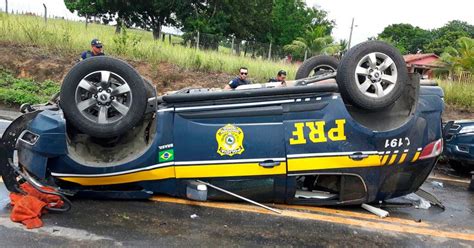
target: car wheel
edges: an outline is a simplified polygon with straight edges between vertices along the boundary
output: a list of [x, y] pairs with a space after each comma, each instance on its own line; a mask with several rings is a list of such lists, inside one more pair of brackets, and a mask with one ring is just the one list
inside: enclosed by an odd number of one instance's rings
[[452, 168], [457, 172], [461, 174], [468, 174], [472, 171], [471, 170], [468, 166], [461, 162], [453, 160], [449, 160], [449, 163], [451, 167]]
[[380, 110], [393, 104], [401, 95], [408, 81], [408, 71], [406, 65], [402, 56], [398, 50], [389, 44], [379, 41], [367, 41], [356, 46], [349, 50], [343, 58], [339, 66], [337, 76], [337, 82], [343, 99], [348, 103], [360, 108], [370, 110]]
[[339, 62], [337, 59], [331, 56], [321, 55], [317, 55], [319, 56], [314, 56], [304, 61], [298, 69], [296, 74], [295, 79], [300, 79], [320, 75], [327, 73], [335, 72], [338, 68]]
[[142, 119], [147, 103], [147, 94], [144, 82], [141, 76], [129, 65], [125, 62], [121, 60], [109, 57], [102, 56], [87, 59], [75, 65], [68, 73], [64, 79], [61, 89], [60, 96], [60, 106], [63, 110], [66, 119], [75, 127], [81, 131], [91, 136], [99, 138], [111, 138], [122, 134], [134, 127]]

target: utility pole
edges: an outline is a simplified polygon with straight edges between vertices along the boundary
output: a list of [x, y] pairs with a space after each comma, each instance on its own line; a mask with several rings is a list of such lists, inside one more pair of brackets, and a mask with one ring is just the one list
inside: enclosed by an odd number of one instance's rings
[[8, 13], [8, 0], [5, 0], [5, 11], [7, 15]]
[[354, 18], [352, 18], [352, 22], [351, 27], [350, 35], [348, 43], [348, 47], [347, 49], [349, 50], [351, 46], [352, 34], [353, 34], [354, 22]]
[[234, 54], [234, 41], [235, 37], [236, 36], [232, 35], [231, 48], [231, 54]]
[[47, 23], [47, 8], [46, 4], [43, 3], [44, 9], [44, 19], [46, 25]]
[[199, 30], [197, 33], [196, 44], [196, 50], [199, 50], [200, 34]]
[[268, 60], [271, 60], [272, 48], [272, 42], [270, 42], [268, 54]]

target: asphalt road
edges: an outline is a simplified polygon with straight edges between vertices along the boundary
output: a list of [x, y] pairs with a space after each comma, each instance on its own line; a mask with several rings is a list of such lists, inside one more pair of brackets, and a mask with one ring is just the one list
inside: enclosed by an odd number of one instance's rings
[[75, 199], [73, 208], [70, 212], [58, 214], [46, 214], [43, 218], [45, 227], [29, 231], [20, 225], [9, 220], [8, 194], [3, 185], [0, 185], [0, 238], [1, 246], [28, 246], [33, 245], [38, 247], [61, 246], [83, 246], [92, 247], [115, 246], [207, 246], [309, 246], [313, 247], [328, 246], [385, 247], [391, 246], [416, 247], [467, 247], [474, 246], [474, 194], [466, 191], [467, 183], [443, 181], [444, 188], [435, 187], [430, 180], [422, 187], [438, 196], [447, 207], [444, 211], [435, 206], [425, 210], [412, 207], [387, 209], [390, 213], [390, 217], [381, 219], [357, 207], [347, 208], [326, 208], [278, 205], [274, 207], [284, 210], [282, 215], [274, 214], [265, 210], [245, 204], [205, 202], [201, 203], [159, 196], [149, 201], [103, 201], [80, 199]]
[[[444, 211], [436, 206], [426, 210], [413, 207], [395, 208], [387, 208], [391, 216], [383, 219], [374, 216], [359, 207], [343, 208], [331, 208], [279, 205], [272, 206], [284, 211], [281, 215], [253, 206], [241, 203], [197, 202], [160, 196], [148, 201], [102, 201], [83, 199], [73, 199], [73, 208], [70, 212], [58, 214], [50, 213], [43, 216], [44, 228], [28, 230], [21, 225], [10, 221], [9, 216], [10, 211], [8, 193], [0, 181], [0, 247], [20, 246], [47, 247], [56, 246], [83, 247], [138, 246], [142, 247], [159, 246], [175, 247], [190, 246], [220, 247], [225, 246], [282, 246], [337, 247], [341, 246], [372, 247], [474, 247], [474, 193], [467, 191], [469, 179], [447, 174], [448, 169], [435, 171], [423, 186], [424, 189], [436, 195], [446, 207]], [[442, 188], [438, 182], [442, 182]]]

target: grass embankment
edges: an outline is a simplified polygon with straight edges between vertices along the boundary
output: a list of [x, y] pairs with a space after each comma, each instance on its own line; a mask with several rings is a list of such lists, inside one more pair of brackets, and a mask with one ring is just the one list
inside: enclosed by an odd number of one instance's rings
[[4, 104], [11, 105], [17, 105], [25, 103], [30, 103], [34, 104], [47, 102], [55, 93], [59, 92], [60, 86], [57, 82], [47, 80], [43, 82], [36, 82], [30, 79], [25, 79], [15, 78], [10, 71], [5, 70], [0, 67], [0, 102]]
[[450, 105], [454, 107], [464, 109], [470, 112], [474, 112], [474, 82], [459, 81], [461, 82], [443, 80], [439, 79], [437, 81], [439, 85], [443, 88], [445, 95], [445, 102]]
[[[152, 64], [166, 62], [178, 65], [182, 68], [210, 72], [225, 72], [234, 75], [240, 66], [248, 66], [251, 78], [261, 82], [275, 75], [276, 71], [283, 69], [289, 71], [289, 79], [294, 78], [297, 66], [292, 64], [280, 63], [240, 56], [231, 55], [224, 52], [204, 51], [179, 45], [180, 37], [174, 37], [170, 45], [167, 38], [165, 42], [153, 40], [150, 32], [130, 29], [120, 35], [115, 35], [115, 28], [111, 26], [90, 24], [86, 30], [85, 23], [70, 21], [49, 19], [47, 25], [41, 17], [18, 15], [7, 15], [0, 12], [0, 40], [20, 44], [39, 46], [51, 51], [51, 54], [62, 53], [67, 55], [74, 54], [78, 55], [81, 51], [89, 48], [88, 44], [92, 38], [98, 37], [104, 42], [106, 53], [113, 56], [120, 56], [125, 58], [146, 61]], [[8, 73], [2, 72], [0, 80], [0, 101], [11, 104], [36, 103], [46, 100], [59, 89], [58, 85], [50, 81], [43, 82], [41, 88], [38, 82], [25, 79], [15, 79]], [[445, 92], [445, 99], [447, 104], [474, 112], [474, 82], [456, 82], [437, 80]]]
[[105, 25], [89, 24], [87, 30], [84, 23], [64, 20], [49, 19], [46, 25], [41, 17], [18, 15], [7, 15], [0, 12], [0, 41], [5, 41], [45, 47], [57, 53], [78, 54], [82, 51], [88, 49], [91, 39], [97, 37], [104, 43], [106, 53], [113, 56], [120, 56], [130, 59], [142, 60], [151, 63], [168, 62], [186, 69], [213, 72], [223, 72], [235, 74], [241, 66], [249, 67], [250, 77], [261, 82], [275, 75], [278, 70], [283, 69], [289, 71], [289, 77], [293, 78], [296, 72], [297, 66], [292, 64], [268, 61], [260, 58], [253, 59], [248, 57], [232, 55], [220, 52], [198, 50], [180, 45], [178, 37], [173, 38], [171, 45], [166, 38], [165, 42], [153, 40], [151, 32], [127, 29], [127, 32], [120, 35], [115, 34], [115, 27]]

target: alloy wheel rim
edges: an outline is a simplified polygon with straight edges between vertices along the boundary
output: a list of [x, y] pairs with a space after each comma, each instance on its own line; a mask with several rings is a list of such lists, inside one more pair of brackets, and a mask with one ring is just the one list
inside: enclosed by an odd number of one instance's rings
[[355, 72], [355, 77], [358, 89], [365, 95], [372, 98], [382, 98], [391, 93], [397, 84], [398, 72], [395, 62], [386, 54], [378, 52], [374, 52], [364, 56], [357, 64]]
[[114, 123], [122, 119], [129, 111], [133, 100], [129, 84], [121, 77], [117, 74], [106, 70], [92, 72], [81, 79], [75, 90], [75, 103], [81, 115], [91, 121], [100, 124], [109, 124]]

